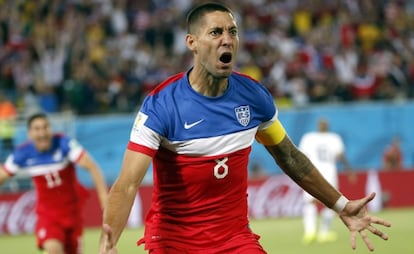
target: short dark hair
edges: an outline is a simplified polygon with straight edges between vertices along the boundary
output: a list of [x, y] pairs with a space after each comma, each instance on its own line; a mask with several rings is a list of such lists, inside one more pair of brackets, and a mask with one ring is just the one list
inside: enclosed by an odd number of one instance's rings
[[224, 5], [220, 3], [215, 2], [211, 2], [209, 3], [205, 3], [201, 5], [199, 5], [190, 10], [187, 16], [187, 32], [190, 33], [194, 33], [195, 31], [195, 25], [198, 24], [201, 19], [205, 14], [217, 11], [227, 12], [233, 15], [233, 12], [229, 8]]
[[46, 114], [42, 112], [38, 112], [40, 113], [36, 113], [30, 116], [27, 121], [27, 127], [30, 128], [33, 121], [40, 118], [40, 119], [44, 119], [48, 120], [48, 118]]

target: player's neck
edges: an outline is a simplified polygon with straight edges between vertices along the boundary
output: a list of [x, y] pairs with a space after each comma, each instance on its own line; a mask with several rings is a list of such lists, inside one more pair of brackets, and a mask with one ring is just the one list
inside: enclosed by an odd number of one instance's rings
[[201, 94], [205, 96], [214, 97], [220, 96], [226, 92], [228, 85], [228, 78], [216, 78], [214, 77], [210, 74], [203, 72], [197, 72], [197, 71], [193, 69], [190, 73], [188, 78], [189, 80], [190, 85], [192, 89]]

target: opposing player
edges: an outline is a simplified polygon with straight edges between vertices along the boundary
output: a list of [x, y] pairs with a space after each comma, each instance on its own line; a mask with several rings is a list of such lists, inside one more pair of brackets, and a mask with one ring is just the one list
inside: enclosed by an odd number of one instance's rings
[[107, 187], [99, 167], [88, 153], [77, 141], [62, 134], [53, 134], [47, 116], [41, 112], [30, 117], [27, 124], [29, 141], [17, 147], [11, 155], [9, 155], [4, 165], [0, 167], [0, 185], [20, 171], [24, 171], [32, 177], [37, 196], [36, 207], [37, 221], [35, 230], [38, 248], [43, 250], [48, 254], [82, 254], [82, 233], [83, 229], [82, 214], [82, 206], [85, 199], [86, 189], [77, 181], [75, 164], [88, 171], [91, 175], [96, 188], [102, 210], [106, 202], [107, 196]]
[[349, 201], [327, 182], [304, 154], [299, 151], [291, 141], [277, 117], [277, 111], [271, 94], [258, 82], [233, 70], [239, 42], [237, 25], [231, 11], [221, 4], [207, 3], [194, 8], [187, 17], [188, 32], [185, 43], [194, 55], [194, 66], [187, 71], [170, 77], [151, 92], [145, 99], [133, 126], [119, 176], [112, 187], [103, 217], [103, 226], [100, 244], [100, 253], [117, 253], [116, 244], [125, 225], [138, 188], [152, 160], [154, 185], [152, 205], [146, 217], [144, 237], [138, 241], [150, 254], [217, 253], [261, 254], [266, 253], [259, 242], [259, 236], [253, 233], [249, 227], [247, 208], [247, 173], [248, 157], [255, 138], [264, 145], [283, 170], [301, 186], [327, 206], [337, 211], [351, 232], [353, 249], [356, 235], [360, 232], [369, 249], [374, 249], [365, 233], [365, 229], [385, 239], [389, 237], [372, 225], [377, 224], [389, 226], [388, 222], [368, 214], [364, 206], [374, 198], [374, 193], [360, 200]]
[[[349, 174], [351, 177], [352, 173], [351, 168], [345, 155], [345, 147], [342, 139], [339, 134], [329, 131], [329, 124], [327, 120], [321, 117], [318, 122], [318, 130], [306, 133], [302, 137], [299, 144], [299, 148], [312, 162], [322, 175], [330, 184], [336, 188], [338, 188], [338, 177], [337, 162], [341, 162], [344, 166], [344, 168]], [[334, 211], [324, 206], [321, 211], [321, 216], [319, 230], [317, 226], [318, 213], [317, 200], [307, 192], [304, 192], [303, 222], [304, 228], [304, 232], [303, 243], [308, 244], [316, 240], [323, 242], [335, 241], [337, 238], [336, 232], [331, 230], [333, 220], [335, 215]]]

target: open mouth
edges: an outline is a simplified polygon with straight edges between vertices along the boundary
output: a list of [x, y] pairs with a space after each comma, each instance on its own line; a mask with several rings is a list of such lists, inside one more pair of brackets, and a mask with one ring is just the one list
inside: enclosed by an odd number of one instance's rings
[[219, 59], [221, 62], [226, 64], [231, 62], [232, 58], [232, 54], [230, 53], [223, 53]]

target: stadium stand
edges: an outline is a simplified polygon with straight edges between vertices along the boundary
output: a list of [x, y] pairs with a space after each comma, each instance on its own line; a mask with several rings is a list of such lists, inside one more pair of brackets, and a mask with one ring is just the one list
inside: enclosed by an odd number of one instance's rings
[[[79, 115], [131, 112], [137, 108], [143, 95], [165, 77], [191, 65], [190, 58], [183, 41], [185, 13], [196, 1], [183, 0], [165, 1], [146, 0], [140, 1], [125, 0], [117, 1], [106, 0], [14, 1], [2, 0], [0, 4], [0, 89], [14, 100], [23, 116], [39, 108], [52, 113], [70, 110]], [[401, 100], [413, 98], [414, 92], [413, 30], [414, 6], [413, 1], [352, 1], [327, 0], [307, 1], [230, 0], [225, 2], [242, 18], [240, 23], [241, 52], [237, 69], [255, 77], [271, 90], [280, 105], [286, 107], [304, 107], [308, 104], [373, 100]]]

